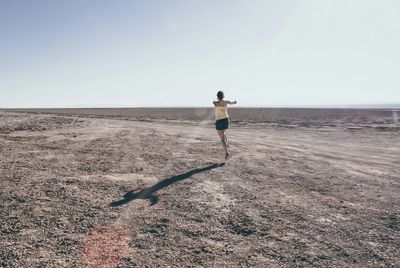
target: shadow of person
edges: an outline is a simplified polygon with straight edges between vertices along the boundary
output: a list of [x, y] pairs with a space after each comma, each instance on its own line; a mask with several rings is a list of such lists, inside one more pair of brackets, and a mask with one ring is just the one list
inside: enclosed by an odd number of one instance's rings
[[110, 203], [110, 207], [115, 207], [123, 205], [128, 203], [133, 200], [140, 199], [148, 199], [150, 202], [150, 206], [155, 205], [159, 200], [156, 192], [176, 182], [189, 178], [193, 175], [199, 173], [211, 170], [225, 165], [225, 163], [221, 163], [217, 164], [215, 163], [208, 166], [201, 168], [194, 169], [185, 173], [173, 176], [165, 179], [148, 188], [141, 190], [137, 189], [127, 192], [123, 197], [123, 199]]

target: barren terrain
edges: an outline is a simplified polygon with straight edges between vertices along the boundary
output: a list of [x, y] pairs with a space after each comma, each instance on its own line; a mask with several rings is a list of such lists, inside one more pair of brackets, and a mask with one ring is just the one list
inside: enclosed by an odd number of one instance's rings
[[66, 109], [62, 110], [10, 110], [0, 112], [0, 267], [290, 267], [400, 267], [400, 112], [373, 110], [232, 109], [228, 135], [232, 157], [225, 163], [219, 139], [212, 125], [212, 109]]

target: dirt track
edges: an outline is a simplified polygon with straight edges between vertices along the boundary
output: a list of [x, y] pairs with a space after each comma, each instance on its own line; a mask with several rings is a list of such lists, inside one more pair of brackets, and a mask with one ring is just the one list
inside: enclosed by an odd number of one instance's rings
[[284, 125], [234, 123], [228, 133], [233, 157], [224, 165], [217, 135], [208, 122], [134, 121], [103, 118], [7, 113], [0, 113], [0, 267], [117, 267], [147, 266], [222, 267], [261, 267], [326, 266], [349, 267], [381, 266], [392, 267], [400, 266], [400, 136], [397, 122], [384, 127], [369, 118], [317, 128], [310, 128], [288, 122]]

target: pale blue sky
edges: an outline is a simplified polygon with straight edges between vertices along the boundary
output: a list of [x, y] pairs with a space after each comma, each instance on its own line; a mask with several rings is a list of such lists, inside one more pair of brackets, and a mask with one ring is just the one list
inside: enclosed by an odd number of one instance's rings
[[118, 1], [86, 0], [44, 1], [0, 0], [0, 107], [41, 107], [156, 106], [209, 106], [218, 89], [224, 90], [228, 98], [237, 100], [241, 106], [277, 106], [308, 105], [312, 106], [385, 103], [400, 103], [400, 2], [396, 0], [312, 0], [308, 1], [294, 0], [200, 0]]

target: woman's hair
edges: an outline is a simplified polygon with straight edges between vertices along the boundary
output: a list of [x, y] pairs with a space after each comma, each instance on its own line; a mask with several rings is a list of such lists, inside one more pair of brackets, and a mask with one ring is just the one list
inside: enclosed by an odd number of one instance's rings
[[221, 100], [224, 98], [224, 94], [223, 91], [218, 91], [217, 93], [217, 97], [220, 101]]

